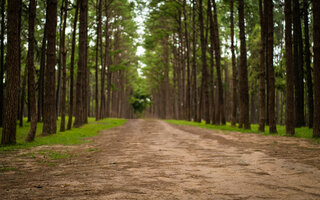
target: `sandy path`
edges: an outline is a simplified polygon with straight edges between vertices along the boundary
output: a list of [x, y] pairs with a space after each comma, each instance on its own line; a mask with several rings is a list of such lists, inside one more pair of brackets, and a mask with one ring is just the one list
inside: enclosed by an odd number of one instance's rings
[[124, 126], [105, 131], [98, 136], [90, 143], [69, 147], [59, 146], [33, 148], [31, 152], [41, 151], [45, 148], [52, 150], [67, 151], [77, 156], [56, 161], [53, 166], [40, 164], [39, 158], [27, 158], [19, 156], [19, 152], [0, 155], [3, 163], [20, 168], [16, 171], [8, 171], [0, 174], [0, 197], [6, 199], [320, 199], [320, 145], [314, 144], [302, 139], [238, 133], [230, 133], [183, 126], [170, 125], [162, 121], [152, 120], [129, 120]]

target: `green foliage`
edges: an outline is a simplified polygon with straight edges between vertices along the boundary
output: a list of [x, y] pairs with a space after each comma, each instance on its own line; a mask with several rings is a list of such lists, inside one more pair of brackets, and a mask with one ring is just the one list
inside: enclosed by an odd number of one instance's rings
[[[138, 86], [135, 90], [133, 94], [131, 96], [129, 101], [134, 110], [135, 113], [141, 115], [146, 108], [151, 105], [151, 95], [147, 92], [145, 87], [141, 86], [145, 84], [138, 84]], [[140, 79], [140, 83], [143, 83], [143, 79], [141, 77]]]
[[[278, 134], [270, 134], [269, 132], [269, 128], [270, 127], [266, 126], [266, 132], [259, 132], [258, 129], [258, 125], [256, 124], [252, 124], [251, 126], [251, 130], [243, 129], [237, 127], [232, 127], [230, 123], [228, 123], [225, 125], [217, 125], [205, 124], [204, 122], [200, 123], [187, 121], [177, 120], [166, 120], [166, 122], [179, 125], [194, 126], [209, 129], [227, 131], [237, 132], [246, 133], [253, 133], [267, 135], [282, 136], [286, 136], [285, 131], [285, 126], [283, 126], [277, 125]], [[320, 143], [320, 139], [312, 139], [312, 130], [307, 127], [303, 127], [299, 128], [296, 128], [294, 137], [301, 138], [306, 138], [311, 139], [315, 142]]]
[[[24, 127], [17, 127], [17, 144], [10, 146], [0, 146], [0, 151], [5, 151], [23, 148], [27, 148], [44, 145], [53, 145], [57, 144], [66, 145], [73, 145], [88, 142], [87, 138], [95, 136], [102, 130], [109, 129], [115, 127], [120, 126], [127, 121], [123, 119], [116, 119], [110, 118], [97, 121], [93, 118], [89, 118], [89, 123], [79, 128], [74, 128], [70, 130], [63, 132], [58, 132], [54, 134], [44, 137], [40, 136], [42, 129], [42, 123], [38, 123], [37, 130], [37, 136], [33, 142], [27, 143], [24, 140], [26, 137], [30, 128], [30, 123], [24, 122]], [[60, 122], [59, 120], [56, 127], [60, 127]], [[0, 129], [1, 134], [3, 129]]]

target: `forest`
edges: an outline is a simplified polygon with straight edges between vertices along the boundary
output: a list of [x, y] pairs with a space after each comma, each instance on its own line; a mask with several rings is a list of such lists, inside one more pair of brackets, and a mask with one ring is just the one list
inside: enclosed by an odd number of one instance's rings
[[153, 0], [49, 0], [45, 1], [29, 0], [1, 0], [0, 65], [0, 125], [2, 129], [1, 145], [16, 144], [17, 125], [23, 127], [25, 117], [31, 125], [25, 140], [29, 142], [36, 138], [37, 125], [42, 124], [41, 136], [45, 136], [79, 127], [88, 123], [88, 118], [99, 120], [106, 118], [124, 118], [129, 119], [143, 117], [148, 118], [173, 119], [224, 125], [229, 124], [245, 129], [250, 129], [252, 124], [258, 124], [259, 132], [265, 132], [276, 133], [278, 125], [285, 125], [286, 135], [295, 135], [295, 128], [307, 127], [313, 130], [313, 137], [320, 137], [320, 3], [315, 0]]

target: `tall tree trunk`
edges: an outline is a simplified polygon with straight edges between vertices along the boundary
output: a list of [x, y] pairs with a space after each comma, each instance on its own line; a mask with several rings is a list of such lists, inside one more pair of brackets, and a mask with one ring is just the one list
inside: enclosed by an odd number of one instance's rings
[[79, 127], [84, 124], [84, 114], [85, 112], [84, 107], [86, 107], [83, 96], [84, 98], [85, 91], [84, 91], [86, 83], [86, 79], [85, 72], [86, 63], [85, 55], [86, 57], [87, 44], [86, 40], [87, 36], [87, 31], [86, 33], [87, 25], [86, 15], [87, 11], [87, 0], [80, 0], [80, 15], [79, 19], [80, 23], [79, 28], [79, 52], [78, 60], [79, 58], [78, 65], [77, 77], [76, 90], [76, 105], [75, 120], [74, 125], [75, 127]]
[[1, 144], [12, 144], [16, 143], [16, 123], [18, 107], [18, 101], [17, 101], [19, 93], [19, 60], [17, 59], [19, 55], [19, 35], [18, 30], [19, 18], [19, 14], [20, 0], [9, 0], [7, 6], [7, 53], [6, 62], [7, 66], [6, 83], [6, 88], [5, 103], [10, 102], [5, 107], [3, 123], [2, 136]]
[[220, 124], [226, 125], [225, 114], [225, 107], [224, 103], [222, 82], [221, 67], [221, 53], [220, 46], [219, 31], [217, 15], [217, 9], [216, 5], [215, 0], [211, 0], [213, 4], [214, 14], [214, 36], [215, 46], [214, 44], [215, 50], [215, 56], [217, 73], [218, 93], [218, 99], [219, 107], [218, 105], [219, 120]]
[[43, 125], [43, 129], [42, 134], [45, 135], [56, 133], [56, 114], [55, 80], [55, 76], [56, 54], [56, 37], [57, 15], [57, 0], [47, 0], [48, 12], [47, 36], [48, 40], [47, 55], [47, 62], [45, 70], [45, 80], [44, 84], [45, 88], [44, 95], [44, 104]]
[[20, 123], [19, 124], [20, 127], [23, 127], [23, 121], [24, 113], [25, 97], [26, 96], [25, 93], [26, 88], [27, 76], [28, 71], [27, 66], [25, 66], [25, 70], [23, 76], [21, 91], [20, 102], [20, 108], [19, 119]]
[[[188, 28], [188, 23], [186, 7], [186, 0], [184, 0], [183, 9], [184, 18], [185, 32], [186, 51], [187, 65], [187, 79], [186, 98], [186, 118], [189, 122], [191, 119], [191, 86], [190, 63], [190, 46]], [[168, 89], [169, 91], [169, 88]]]
[[71, 55], [70, 74], [70, 91], [69, 110], [69, 115], [67, 129], [70, 130], [72, 125], [73, 112], [74, 108], [73, 104], [74, 102], [74, 63], [75, 55], [74, 57], [75, 51], [75, 43], [76, 37], [77, 25], [79, 9], [79, 5], [81, 0], [77, 0], [75, 16], [73, 26], [72, 44]]
[[210, 123], [209, 108], [209, 102], [208, 83], [208, 73], [206, 57], [206, 47], [207, 45], [204, 33], [205, 29], [204, 31], [203, 13], [203, 9], [202, 0], [199, 0], [199, 11], [200, 31], [201, 51], [202, 71], [202, 81], [201, 88], [202, 93], [201, 97], [203, 104], [200, 104], [200, 110], [202, 110], [202, 106], [204, 106], [204, 117], [205, 121], [207, 124]]
[[313, 123], [314, 121], [313, 128], [313, 137], [320, 137], [320, 31], [319, 33], [320, 27], [320, 5], [318, 1], [314, 0], [312, 1], [313, 5], [313, 30], [314, 48], [313, 46], [314, 52], [314, 68], [313, 72], [314, 80], [314, 97], [315, 95], [314, 102], [314, 116]]
[[209, 0], [208, 2], [208, 15], [210, 23], [210, 46], [209, 50], [210, 58], [210, 68], [209, 73], [210, 79], [209, 77], [210, 85], [210, 108], [211, 122], [212, 124], [216, 124], [217, 122], [215, 118], [216, 118], [215, 99], [215, 89], [214, 84], [215, 86], [214, 75], [214, 30], [213, 26], [214, 26], [213, 18], [211, 10], [211, 4]]
[[30, 0], [29, 7], [29, 21], [28, 42], [28, 50], [27, 59], [28, 77], [28, 94], [30, 102], [31, 122], [31, 126], [26, 139], [27, 142], [32, 141], [34, 140], [36, 132], [37, 125], [36, 94], [36, 89], [34, 73], [34, 40], [35, 42], [34, 35], [34, 29], [36, 14], [36, 1], [34, 0]]
[[1, 0], [1, 26], [0, 45], [1, 49], [0, 62], [0, 127], [4, 126], [3, 125], [3, 121], [4, 105], [4, 86], [3, 82], [5, 69], [4, 71], [4, 40], [5, 22], [5, 6], [6, 0]]
[[304, 25], [305, 45], [305, 57], [307, 81], [308, 101], [308, 124], [309, 128], [312, 128], [313, 126], [313, 103], [314, 105], [313, 98], [313, 88], [312, 81], [311, 62], [310, 44], [309, 37], [309, 16], [308, 18], [309, 13], [308, 11], [309, 7], [308, 0], [304, 0], [303, 2], [304, 4]]
[[[22, 72], [21, 65], [21, 32], [22, 26], [21, 28], [22, 20], [22, 0], [20, 0], [19, 15], [18, 32], [19, 38], [18, 43], [19, 41], [19, 52], [18, 56], [19, 64], [19, 86], [20, 88], [22, 74], [20, 73]], [[17, 101], [18, 101], [18, 112], [17, 119], [20, 119], [20, 123], [22, 121], [21, 118], [22, 120], [23, 109], [21, 109], [21, 104], [20, 100], [22, 99], [22, 91], [23, 87], [21, 87], [19, 93]], [[24, 79], [24, 76], [23, 77]]]
[[[98, 0], [97, 2], [98, 6], [98, 11], [97, 9], [98, 14], [97, 21], [97, 30], [96, 49], [96, 55], [95, 60], [96, 64], [95, 69], [95, 82], [96, 80], [95, 87], [95, 114], [96, 120], [98, 120], [100, 119], [99, 108], [99, 96], [98, 91], [99, 93], [99, 88], [98, 84], [99, 82], [98, 78], [99, 68], [98, 69], [99, 63], [99, 51], [101, 35], [101, 24], [102, 6], [102, 0]], [[103, 63], [101, 63], [101, 66], [103, 66]], [[103, 103], [102, 101], [101, 104]]]
[[235, 56], [234, 37], [234, 0], [230, 0], [230, 15], [231, 33], [231, 44], [232, 62], [232, 111], [231, 122], [231, 126], [235, 126], [236, 125], [237, 103], [237, 73]]
[[286, 80], [286, 118], [285, 122], [286, 128], [286, 134], [289, 135], [294, 135], [295, 131], [294, 126], [295, 128], [294, 111], [294, 70], [292, 60], [292, 11], [291, 6], [292, 0], [285, 0], [285, 48], [286, 52], [285, 56], [286, 62], [286, 75], [287, 73]]
[[44, 27], [44, 31], [43, 35], [41, 51], [40, 66], [40, 73], [38, 83], [38, 120], [39, 122], [43, 120], [44, 104], [44, 82], [45, 74], [44, 76], [46, 66], [47, 40], [48, 13], [48, 6], [46, 6], [46, 21]]
[[[84, 84], [82, 84], [82, 97], [83, 105], [82, 103], [83, 108], [82, 119], [84, 124], [88, 123], [89, 103], [90, 94], [89, 81], [89, 72], [90, 74], [88, 67], [88, 0], [84, 0], [86, 1], [82, 1], [83, 6], [84, 10], [83, 11], [83, 15], [84, 15], [82, 19], [83, 20], [83, 24], [84, 38], [85, 42], [84, 55], [84, 61], [83, 65], [84, 69], [84, 73], [83, 80], [82, 80]], [[80, 11], [80, 15], [81, 17], [81, 13]], [[80, 19], [80, 23], [81, 25], [81, 21]]]
[[263, 11], [262, 2], [262, 0], [259, 0], [259, 13], [260, 17], [261, 35], [261, 39], [260, 58], [260, 71], [259, 76], [260, 74], [259, 81], [259, 98], [260, 96], [259, 103], [259, 127], [259, 131], [264, 132], [265, 130], [265, 119], [266, 115], [265, 100], [265, 73], [266, 69], [265, 64], [265, 49], [266, 44], [265, 36], [266, 38], [265, 25], [265, 15]]
[[239, 75], [240, 97], [240, 121], [239, 126], [240, 128], [244, 127], [246, 129], [250, 129], [249, 112], [249, 102], [248, 85], [248, 81], [247, 62], [246, 41], [245, 34], [244, 13], [244, 0], [239, 0], [238, 10], [239, 14], [239, 18], [240, 40], [240, 71]]
[[59, 31], [59, 42], [58, 57], [58, 61], [57, 80], [56, 97], [56, 114], [57, 120], [60, 113], [60, 101], [61, 89], [61, 85], [62, 75], [61, 77], [62, 69], [62, 62], [63, 46], [62, 41], [63, 17], [63, 5], [65, 1], [66, 0], [62, 0], [60, 8]]
[[65, 1], [64, 10], [64, 15], [63, 24], [61, 41], [62, 45], [61, 44], [62, 50], [61, 49], [62, 56], [61, 54], [62, 60], [62, 88], [60, 100], [61, 123], [60, 124], [60, 131], [63, 132], [65, 131], [65, 124], [66, 106], [66, 68], [67, 54], [67, 50], [65, 42], [66, 23], [67, 23], [68, 0], [63, 0]]
[[199, 108], [198, 105], [198, 101], [197, 82], [197, 76], [196, 55], [196, 17], [196, 8], [195, 10], [196, 4], [196, 0], [193, 0], [192, 13], [192, 22], [193, 30], [192, 39], [193, 43], [192, 48], [192, 68], [193, 84], [192, 82], [193, 89], [192, 87], [193, 95], [193, 111], [194, 115], [193, 117], [194, 121], [199, 121], [198, 118], [199, 118], [198, 113]]
[[294, 51], [294, 57], [295, 79], [294, 81], [295, 85], [295, 123], [296, 127], [300, 127], [305, 125], [304, 112], [304, 96], [303, 75], [303, 54], [301, 26], [300, 9], [299, 0], [293, 0], [293, 29]]
[[269, 94], [268, 92], [269, 98], [268, 108], [269, 112], [269, 132], [271, 133], [275, 133], [277, 132], [276, 128], [275, 107], [275, 79], [274, 75], [273, 56], [273, 36], [274, 38], [273, 29], [274, 29], [273, 24], [273, 4], [272, 0], [266, 0], [267, 1], [268, 9], [268, 13], [267, 11], [266, 15], [268, 18], [268, 53], [268, 71], [269, 77], [268, 75], [269, 81]]
[[169, 113], [169, 106], [170, 108], [169, 99], [170, 82], [169, 77], [169, 41], [169, 37], [168, 35], [164, 37], [163, 42], [163, 51], [164, 49], [163, 55], [164, 59], [163, 61], [165, 66], [164, 67], [164, 103], [165, 113], [165, 117], [167, 120]]
[[[100, 118], [109, 117], [108, 115], [109, 109], [108, 104], [106, 104], [106, 98], [105, 93], [106, 93], [105, 89], [105, 85], [106, 69], [108, 66], [108, 73], [107, 73], [108, 75], [110, 71], [109, 68], [109, 45], [109, 19], [108, 4], [108, 0], [106, 0], [105, 3], [105, 14], [107, 21], [106, 19], [105, 30], [105, 42], [106, 40], [105, 47], [105, 53], [104, 62], [101, 72], [101, 87], [100, 96], [101, 100], [100, 101]], [[107, 87], [108, 94], [109, 96], [109, 91]], [[102, 43], [101, 46], [102, 48]], [[107, 105], [107, 109], [106, 107]]]

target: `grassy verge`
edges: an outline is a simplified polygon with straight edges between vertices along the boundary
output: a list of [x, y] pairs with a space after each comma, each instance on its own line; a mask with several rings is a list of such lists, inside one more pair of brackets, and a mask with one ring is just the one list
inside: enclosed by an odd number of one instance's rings
[[[56, 144], [67, 145], [72, 145], [86, 142], [84, 139], [97, 135], [99, 131], [119, 126], [125, 123], [127, 121], [123, 119], [118, 119], [110, 118], [97, 121], [93, 118], [88, 118], [89, 123], [79, 128], [74, 128], [70, 130], [63, 132], [58, 132], [52, 135], [44, 137], [40, 136], [42, 129], [42, 123], [38, 123], [37, 128], [37, 136], [33, 142], [27, 143], [24, 140], [26, 137], [30, 128], [30, 123], [25, 122], [23, 127], [17, 126], [17, 133], [16, 137], [17, 141], [17, 144], [8, 146], [0, 146], [0, 151], [5, 151], [17, 149], [22, 148], [28, 148], [43, 145], [52, 145]], [[57, 121], [57, 130], [61, 129], [60, 128], [60, 120]], [[0, 127], [0, 138], [2, 135], [2, 130]]]
[[[179, 120], [167, 120], [165, 121], [174, 124], [181, 125], [194, 126], [209, 129], [219, 130], [236, 132], [249, 133], [254, 133], [266, 135], [271, 135], [286, 136], [285, 131], [285, 126], [277, 125], [277, 129], [278, 133], [276, 134], [270, 134], [269, 132], [269, 128], [270, 127], [266, 126], [266, 132], [259, 132], [258, 129], [258, 125], [256, 124], [252, 124], [251, 126], [251, 130], [247, 130], [236, 127], [232, 127], [230, 123], [228, 123], [225, 125], [217, 125], [205, 124], [204, 122], [200, 123], [187, 121]], [[310, 140], [312, 137], [312, 130], [307, 127], [302, 127], [300, 128], [296, 128], [295, 131], [295, 136], [293, 137], [302, 138], [309, 138]], [[318, 139], [311, 139], [315, 141], [315, 142], [320, 143], [320, 138]]]

